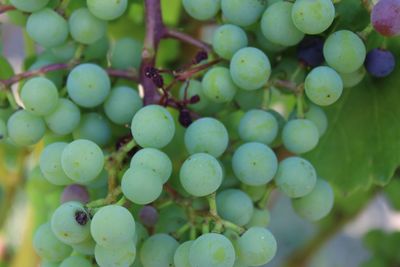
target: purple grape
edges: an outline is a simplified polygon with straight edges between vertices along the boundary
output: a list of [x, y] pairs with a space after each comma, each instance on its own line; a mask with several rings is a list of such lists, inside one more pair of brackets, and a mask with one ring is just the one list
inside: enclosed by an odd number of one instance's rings
[[141, 220], [144, 225], [149, 227], [153, 226], [157, 223], [158, 219], [158, 213], [156, 209], [154, 207], [150, 206], [145, 206], [140, 210], [139, 215], [139, 216]]
[[65, 188], [61, 196], [61, 203], [65, 203], [71, 201], [78, 201], [84, 204], [88, 203], [89, 201], [89, 194], [87, 190], [84, 186], [76, 184], [73, 184], [66, 187]]
[[324, 61], [323, 50], [324, 41], [323, 38], [316, 36], [306, 36], [301, 42], [298, 47], [297, 52], [297, 56], [299, 60], [300, 61], [306, 65], [312, 67], [320, 66]]
[[395, 57], [390, 51], [382, 49], [376, 48], [370, 51], [369, 51], [366, 57], [365, 63], [364, 63], [367, 70], [372, 76], [377, 77], [385, 77], [392, 73], [395, 67]]
[[371, 21], [373, 26], [377, 32], [384, 36], [394, 36], [400, 34], [400, 0], [380, 0], [373, 8], [371, 14]]

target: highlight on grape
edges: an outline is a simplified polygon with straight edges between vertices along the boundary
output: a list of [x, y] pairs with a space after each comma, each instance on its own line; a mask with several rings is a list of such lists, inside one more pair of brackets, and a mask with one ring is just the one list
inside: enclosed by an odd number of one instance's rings
[[[22, 241], [12, 242], [5, 238], [5, 252], [0, 252], [0, 267], [190, 267], [311, 266], [330, 267], [329, 263], [310, 265], [322, 246], [360, 213], [377, 194], [386, 195], [387, 203], [399, 210], [400, 175], [396, 170], [400, 165], [400, 104], [400, 72], [397, 61], [400, 55], [400, 0], [363, 1], [359, 0], [87, 0], [7, 0], [0, 3], [0, 22], [15, 35], [22, 35], [22, 66], [18, 67], [7, 52], [8, 39], [2, 38], [4, 54], [0, 57], [0, 162], [0, 241], [7, 223], [23, 201], [30, 211], [25, 220], [27, 232]], [[365, 235], [364, 242], [373, 255], [358, 263], [363, 267], [399, 266], [399, 234], [375, 230]], [[296, 228], [299, 221], [313, 227], [315, 234], [301, 239], [302, 231], [282, 237], [283, 230], [276, 230], [279, 224]], [[276, 208], [283, 198], [291, 215], [277, 215]]]

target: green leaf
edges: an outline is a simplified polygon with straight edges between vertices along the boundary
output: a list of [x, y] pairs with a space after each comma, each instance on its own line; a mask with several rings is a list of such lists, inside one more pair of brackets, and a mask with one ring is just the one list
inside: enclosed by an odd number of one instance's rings
[[[358, 189], [368, 189], [372, 184], [383, 185], [387, 184], [400, 164], [400, 87], [400, 63], [389, 77], [382, 79], [375, 79], [367, 76], [361, 84], [355, 88], [345, 89], [341, 99], [331, 107], [325, 108], [329, 119], [329, 128], [321, 140], [318, 147], [306, 156], [315, 166], [319, 174], [334, 184], [343, 193], [351, 193]], [[399, 40], [393, 39], [389, 45], [389, 49], [394, 52], [396, 59], [400, 58]]]
[[349, 30], [356, 31], [360, 31], [364, 29], [370, 22], [370, 18], [369, 13], [360, 0], [343, 0], [337, 4], [335, 8], [338, 15], [337, 23], [334, 28], [342, 29], [343, 28]]
[[163, 18], [165, 24], [171, 26], [176, 26], [178, 23], [180, 18], [181, 10], [181, 0], [162, 0], [161, 3]]
[[9, 78], [13, 76], [14, 74], [14, 73], [13, 69], [11, 65], [5, 57], [1, 56], [0, 57], [0, 79], [4, 80]]

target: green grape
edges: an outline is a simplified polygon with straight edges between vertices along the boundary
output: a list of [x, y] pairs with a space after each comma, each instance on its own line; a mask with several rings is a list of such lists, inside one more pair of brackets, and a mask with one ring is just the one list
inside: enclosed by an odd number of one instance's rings
[[324, 56], [327, 63], [336, 70], [341, 73], [351, 73], [357, 71], [363, 64], [366, 57], [366, 49], [364, 44], [362, 40], [354, 33], [350, 31], [346, 30], [340, 30], [330, 35], [325, 42], [324, 46], [323, 51]]
[[108, 95], [111, 87], [110, 80], [106, 72], [100, 67], [94, 64], [86, 63], [77, 66], [72, 70], [68, 76], [67, 83], [67, 87], [68, 93], [72, 100], [77, 104], [83, 107], [89, 108], [97, 106], [104, 102]]
[[225, 59], [230, 60], [236, 52], [242, 48], [247, 47], [248, 43], [248, 39], [245, 31], [239, 27], [235, 25], [230, 24], [226, 24], [217, 28], [217, 29], [214, 33], [213, 39], [212, 43], [214, 51], [221, 57]]
[[243, 184], [241, 184], [241, 190], [247, 194], [251, 199], [254, 202], [256, 202], [262, 199], [262, 198], [265, 194], [266, 190], [266, 186], [264, 185], [258, 186], [254, 186]]
[[135, 221], [131, 213], [124, 207], [116, 205], [109, 205], [101, 208], [96, 212], [92, 219], [90, 227], [90, 231], [93, 238], [97, 244], [105, 248], [110, 248], [118, 246], [118, 244], [126, 243], [133, 240], [135, 232]]
[[69, 100], [64, 98], [60, 98], [58, 102], [58, 106], [56, 108], [52, 113], [45, 117], [45, 121], [49, 129], [56, 134], [61, 135], [66, 135], [71, 133], [79, 124], [81, 118], [81, 114], [79, 109], [74, 103]]
[[8, 134], [11, 139], [15, 143], [20, 146], [26, 146], [33, 145], [40, 141], [45, 133], [46, 127], [43, 119], [28, 112], [24, 110], [19, 110], [12, 115], [9, 119], [7, 123], [7, 128]]
[[95, 248], [95, 257], [97, 264], [101, 267], [127, 267], [131, 266], [134, 262], [136, 257], [136, 247], [133, 241], [109, 248], [105, 248], [97, 244]]
[[252, 227], [245, 232], [238, 240], [238, 249], [241, 256], [241, 260], [247, 265], [252, 266], [258, 266], [263, 265], [267, 263], [272, 260], [276, 253], [277, 249], [277, 243], [274, 237], [269, 230], [261, 227]]
[[26, 28], [28, 35], [36, 42], [45, 48], [49, 48], [58, 46], [64, 43], [68, 36], [68, 24], [63, 17], [56, 12], [48, 8], [45, 8], [41, 10], [30, 15], [27, 21]]
[[113, 20], [119, 17], [124, 13], [127, 8], [128, 4], [128, 0], [110, 0], [106, 1], [102, 0], [87, 0], [86, 2], [89, 10], [92, 13], [97, 17], [103, 20]]
[[308, 152], [312, 150], [317, 146], [319, 139], [320, 134], [318, 129], [316, 125], [312, 121], [305, 119], [294, 119], [296, 120], [291, 120], [287, 123], [283, 129], [282, 136], [283, 143], [286, 148], [293, 153], [300, 154]]
[[221, 120], [224, 124], [229, 134], [230, 139], [233, 140], [237, 140], [239, 139], [238, 128], [241, 118], [244, 116], [244, 112], [241, 110], [236, 110], [238, 111], [228, 112], [226, 113], [221, 116]]
[[229, 189], [218, 193], [216, 198], [218, 214], [223, 218], [236, 224], [242, 226], [249, 222], [253, 213], [253, 203], [251, 199], [247, 194], [240, 190], [236, 189]]
[[98, 113], [93, 112], [89, 113], [83, 115], [78, 126], [73, 132], [74, 139], [86, 139], [91, 141], [102, 147], [106, 145], [110, 142], [111, 138], [111, 130], [110, 125], [104, 117]]
[[190, 248], [194, 242], [193, 240], [189, 240], [191, 241], [187, 241], [179, 245], [179, 246], [176, 250], [174, 256], [174, 263], [175, 267], [193, 267], [190, 265], [189, 258], [189, 254]]
[[58, 207], [53, 214], [51, 218], [51, 226], [52, 230], [58, 239], [63, 242], [67, 244], [76, 244], [85, 241], [89, 237], [90, 233], [90, 217], [82, 203], [73, 201], [71, 202], [67, 202]]
[[225, 19], [230, 22], [239, 26], [249, 26], [257, 21], [266, 7], [266, 1], [252, 0], [222, 0], [221, 5], [222, 13]]
[[77, 49], [77, 45], [76, 42], [72, 41], [68, 42], [66, 42], [63, 44], [59, 46], [51, 48], [51, 51], [54, 56], [58, 61], [67, 62], [73, 58]]
[[140, 68], [142, 49], [143, 46], [142, 43], [132, 38], [127, 38], [117, 40], [112, 50], [110, 61], [112, 66], [117, 69], [123, 69], [134, 68], [138, 69]]
[[293, 22], [298, 29], [303, 32], [307, 34], [318, 34], [324, 32], [332, 23], [335, 17], [335, 8], [331, 0], [296, 0], [292, 8], [292, 14], [291, 12]]
[[48, 4], [50, 0], [10, 0], [10, 3], [18, 9], [24, 12], [33, 12], [38, 11], [42, 9]]
[[202, 90], [205, 96], [210, 100], [216, 103], [227, 103], [233, 100], [235, 95], [238, 90], [238, 88], [233, 81], [230, 75], [230, 71], [224, 67], [214, 67], [208, 71], [204, 76], [202, 82]]
[[288, 2], [284, 1], [280, 1], [268, 7], [264, 13], [262, 17], [261, 24], [261, 29], [263, 34], [267, 39], [273, 43], [283, 46], [292, 46], [297, 44], [304, 38], [304, 33], [297, 29], [293, 22], [291, 14], [292, 12], [293, 3]]
[[3, 121], [5, 120], [0, 119], [0, 143], [3, 139], [4, 141], [8, 136], [7, 126], [5, 122]]
[[55, 185], [68, 185], [74, 183], [64, 172], [61, 165], [61, 156], [64, 149], [67, 145], [67, 143], [60, 142], [56, 142], [49, 145], [45, 147], [40, 157], [40, 168], [43, 175], [49, 182]]
[[[194, 111], [199, 112], [205, 110], [208, 106], [210, 102], [210, 101], [205, 95], [203, 90], [202, 89], [202, 83], [196, 80], [188, 80], [190, 81], [184, 83], [181, 87], [179, 92], [179, 96], [180, 100], [184, 100], [185, 98], [185, 89], [186, 91], [186, 100], [190, 100], [193, 96], [199, 96], [200, 100], [199, 102], [193, 104], [189, 104], [189, 108]], [[189, 83], [188, 87], [187, 83]]]
[[355, 71], [356, 72], [346, 73], [338, 73], [340, 76], [343, 82], [343, 87], [345, 88], [349, 88], [354, 87], [360, 83], [364, 78], [366, 74], [366, 71], [364, 67], [362, 65], [362, 67]]
[[223, 173], [222, 168], [219, 162], [212, 156], [208, 154], [203, 153], [199, 153], [191, 156], [184, 162], [180, 170], [180, 180], [183, 187], [188, 193], [194, 196], [199, 197], [205, 196], [210, 194], [214, 192], [218, 189], [222, 182], [223, 178]]
[[201, 1], [193, 0], [183, 0], [182, 3], [185, 10], [190, 16], [198, 20], [207, 20], [211, 19], [216, 16], [218, 12], [220, 9], [220, 4], [221, 0], [205, 0]]
[[221, 156], [228, 147], [229, 138], [228, 133], [224, 125], [219, 121], [213, 118], [201, 118], [190, 125], [185, 132], [184, 141], [189, 154], [202, 153], [207, 153], [215, 157]]
[[144, 148], [137, 152], [132, 158], [130, 164], [130, 168], [136, 169], [137, 168], [146, 168], [157, 174], [161, 179], [162, 183], [167, 182], [170, 177], [172, 173], [172, 163], [168, 155], [161, 151], [157, 149], [149, 148]]
[[321, 66], [313, 69], [307, 76], [305, 82], [305, 91], [308, 98], [314, 103], [318, 105], [325, 106], [331, 105], [337, 101], [340, 97], [343, 91], [343, 83], [341, 78], [337, 72], [329, 67]]
[[36, 253], [42, 258], [49, 261], [54, 262], [61, 261], [70, 255], [72, 251], [71, 247], [61, 242], [54, 234], [49, 223], [47, 223], [40, 226], [36, 231], [33, 238], [33, 247]]
[[143, 107], [143, 102], [139, 95], [137, 91], [132, 88], [125, 86], [120, 86], [113, 89], [104, 104], [104, 110], [108, 118], [113, 122], [117, 124], [122, 125], [130, 123], [135, 113]]
[[60, 263], [61, 262], [54, 262], [46, 261], [42, 261], [40, 267], [59, 267]]
[[201, 236], [195, 240], [190, 248], [189, 253], [189, 261], [191, 266], [202, 267], [232, 267], [235, 261], [235, 251], [233, 246], [230, 240], [224, 236], [220, 234], [212, 233], [201, 235]]
[[270, 76], [271, 72], [271, 67], [270, 62], [267, 56], [260, 50], [256, 48], [251, 47], [247, 47], [241, 49], [235, 53], [230, 63], [230, 71], [232, 78], [236, 85], [245, 90], [255, 90], [259, 89], [266, 84]]
[[101, 20], [96, 17], [86, 8], [81, 8], [74, 11], [71, 15], [69, 19], [69, 27], [72, 38], [76, 41], [80, 43], [88, 45], [96, 42], [104, 36], [106, 32], [107, 23], [105, 21]]
[[81, 139], [83, 140], [76, 140], [66, 146], [61, 156], [61, 161], [62, 167], [67, 176], [75, 181], [79, 183], [86, 183], [95, 179], [101, 172], [103, 168], [104, 164], [104, 156], [102, 151], [98, 145], [91, 141]]
[[149, 105], [144, 107], [137, 112], [133, 118], [131, 128], [132, 134], [135, 140], [140, 146], [145, 147], [162, 148], [169, 144], [173, 138], [175, 131], [175, 124], [173, 118], [167, 109], [161, 106], [157, 105]]
[[276, 173], [278, 166], [277, 158], [274, 153], [269, 147], [265, 145], [260, 143], [253, 142], [251, 143], [246, 143], [242, 145], [234, 152], [232, 160], [232, 164], [233, 170], [236, 176], [239, 180], [245, 184], [255, 186], [267, 184], [273, 178]]
[[312, 221], [316, 221], [321, 219], [327, 215], [331, 210], [333, 206], [334, 200], [334, 194], [332, 189], [330, 185], [325, 181], [321, 179], [318, 179], [313, 190], [310, 193], [303, 197], [292, 200], [292, 204], [294, 209], [299, 215], [305, 219]]
[[306, 160], [302, 158], [298, 157], [289, 157], [279, 163], [279, 167], [275, 179], [276, 184], [280, 190], [290, 198], [296, 198], [305, 196], [310, 193], [314, 189], [317, 179], [316, 172], [313, 166]]
[[141, 224], [137, 222], [135, 222], [135, 228], [134, 241], [137, 247], [141, 247], [142, 243], [147, 239], [149, 235], [146, 228]]
[[60, 263], [59, 267], [78, 267], [76, 266], [83, 267], [91, 267], [93, 266], [91, 262], [87, 259], [81, 256], [70, 256]]
[[274, 141], [277, 136], [279, 128], [278, 123], [274, 116], [268, 112], [261, 110], [250, 110], [243, 116], [240, 122], [239, 127], [239, 134], [242, 140], [246, 142], [256, 142], [263, 143], [269, 145]]
[[57, 106], [58, 102], [58, 91], [56, 87], [53, 82], [45, 78], [41, 77], [36, 77], [38, 78], [33, 78], [27, 81], [22, 88], [21, 93], [21, 99], [27, 111], [35, 115], [40, 116], [44, 116], [48, 115], [54, 111]]
[[[58, 60], [54, 58], [47, 58], [47, 56], [45, 56], [41, 54], [42, 55], [39, 55], [36, 61], [31, 65], [30, 66], [28, 70], [32, 71], [34, 70], [38, 70], [41, 68], [45, 67], [45, 66], [57, 63]], [[63, 79], [65, 72], [65, 70], [57, 70], [59, 71], [54, 71], [46, 73], [44, 76], [45, 77], [52, 81], [56, 86], [57, 87], [62, 87], [63, 85]]]
[[155, 232], [160, 233], [172, 233], [176, 231], [182, 227], [188, 220], [188, 218], [185, 210], [181, 207], [176, 204], [171, 204], [171, 205], [160, 210], [159, 217], [159, 219], [155, 227]]
[[148, 204], [154, 201], [161, 195], [162, 191], [162, 179], [160, 175], [147, 168], [131, 168], [127, 170], [123, 176], [121, 183], [122, 192], [126, 197], [134, 203], [142, 205]]
[[254, 227], [263, 227], [263, 228], [267, 227], [270, 221], [270, 214], [268, 210], [264, 209], [259, 209], [255, 208], [249, 222], [245, 225], [247, 229]]
[[240, 107], [243, 111], [247, 111], [252, 109], [256, 109], [261, 107], [264, 99], [264, 92], [265, 92], [263, 88], [261, 88], [261, 89], [249, 91], [245, 90], [239, 90], [236, 94], [234, 99], [235, 101]]
[[76, 252], [83, 255], [92, 256], [94, 255], [95, 248], [96, 244], [92, 237], [90, 235], [87, 239], [82, 242], [75, 244], [73, 244], [71, 245], [75, 252]]
[[149, 238], [144, 242], [140, 251], [140, 258], [143, 265], [147, 267], [168, 267], [173, 266], [174, 258], [174, 254], [179, 245], [177, 241], [170, 236], [166, 234], [155, 234]]
[[317, 128], [319, 132], [319, 137], [323, 136], [327, 129], [328, 125], [328, 119], [323, 109], [318, 106], [311, 104], [310, 103], [309, 108], [305, 114], [305, 118], [310, 121], [314, 123], [314, 124]]
[[286, 49], [287, 47], [282, 45], [271, 42], [269, 39], [265, 37], [261, 29], [260, 29], [256, 31], [256, 39], [257, 43], [260, 47], [260, 48], [268, 53], [275, 53], [280, 52]]
[[108, 35], [106, 35], [96, 42], [92, 44], [87, 46], [83, 53], [83, 57], [88, 61], [93, 60], [101, 60], [107, 57], [107, 53], [109, 49], [109, 42], [107, 36]]

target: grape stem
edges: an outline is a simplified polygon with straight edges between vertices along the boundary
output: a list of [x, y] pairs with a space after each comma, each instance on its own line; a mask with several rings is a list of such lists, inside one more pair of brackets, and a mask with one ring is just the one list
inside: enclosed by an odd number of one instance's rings
[[266, 186], [266, 190], [262, 198], [258, 201], [257, 206], [261, 209], [266, 209], [267, 207], [268, 202], [270, 198], [271, 194], [276, 187], [275, 183], [271, 182]]
[[0, 5], [0, 14], [6, 13], [7, 11], [11, 11], [16, 9], [14, 6], [10, 5]]
[[146, 77], [146, 73], [149, 68], [154, 68], [155, 64], [158, 47], [161, 40], [167, 38], [173, 38], [192, 45], [206, 51], [211, 51], [211, 47], [207, 44], [182, 32], [167, 28], [163, 21], [160, 0], [145, 0], [146, 32], [142, 54], [142, 63], [140, 69], [140, 82], [144, 92], [144, 104], [146, 105], [159, 103], [161, 97], [158, 89], [152, 80]]

